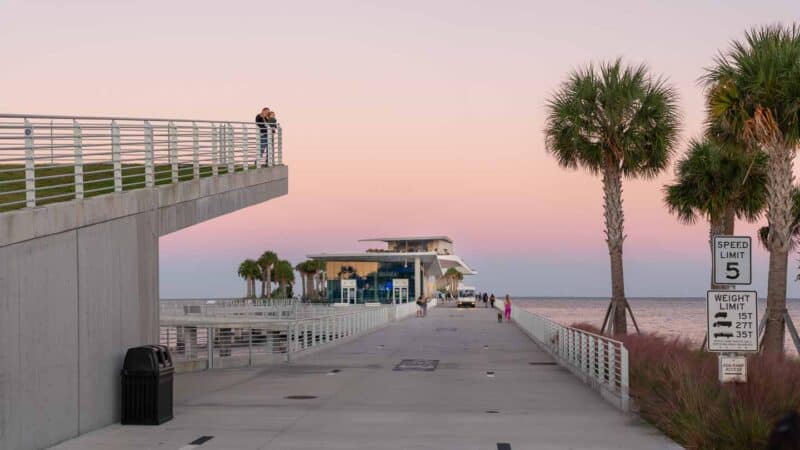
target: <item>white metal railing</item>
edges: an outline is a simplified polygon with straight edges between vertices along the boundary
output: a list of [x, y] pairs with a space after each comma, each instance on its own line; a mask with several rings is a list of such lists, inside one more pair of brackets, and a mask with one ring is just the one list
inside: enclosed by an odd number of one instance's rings
[[[394, 321], [413, 315], [418, 307], [415, 303], [396, 305], [353, 305], [345, 307], [302, 303], [295, 300], [217, 299], [211, 300], [161, 301], [160, 344], [168, 346], [179, 371], [202, 370], [208, 368], [248, 367], [269, 363], [291, 361], [292, 357], [363, 334]], [[435, 301], [429, 307], [436, 306]]]
[[[629, 368], [628, 351], [620, 341], [574, 328], [561, 325], [545, 317], [515, 306], [512, 310], [512, 318], [516, 324], [532, 338], [562, 366], [566, 368], [595, 390], [599, 391], [604, 398], [626, 412], [630, 410], [629, 387]], [[497, 308], [502, 310], [503, 304], [499, 301]]]
[[276, 123], [260, 128], [253, 122], [110, 117], [25, 115], [0, 113], [0, 211], [29, 207], [50, 203], [179, 182], [266, 166], [282, 165], [282, 128]]

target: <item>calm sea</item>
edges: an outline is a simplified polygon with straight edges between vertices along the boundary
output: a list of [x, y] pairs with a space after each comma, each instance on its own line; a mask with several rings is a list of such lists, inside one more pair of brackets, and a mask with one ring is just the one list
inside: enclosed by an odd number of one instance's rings
[[[671, 337], [681, 337], [690, 339], [699, 345], [702, 341], [706, 330], [706, 300], [702, 298], [628, 298], [629, 302], [642, 332], [652, 332]], [[579, 322], [587, 322], [600, 327], [608, 304], [608, 298], [563, 298], [541, 297], [522, 297], [513, 299], [515, 305], [548, 317], [561, 324], [570, 325]], [[789, 299], [787, 303], [789, 312], [796, 326], [800, 328], [800, 299]], [[790, 354], [797, 354], [787, 332], [786, 348]], [[763, 315], [766, 303], [764, 300], [759, 300], [759, 320]]]

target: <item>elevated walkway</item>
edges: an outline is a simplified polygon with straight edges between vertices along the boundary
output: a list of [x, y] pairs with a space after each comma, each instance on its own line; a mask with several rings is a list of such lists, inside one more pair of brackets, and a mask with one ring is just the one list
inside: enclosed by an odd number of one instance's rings
[[[288, 194], [288, 167], [283, 165], [279, 126], [264, 145], [254, 124], [111, 118], [76, 118], [6, 115], [0, 114], [0, 449], [25, 450], [43, 448], [120, 420], [120, 372], [126, 348], [159, 342], [159, 237], [213, 218]], [[267, 152], [256, 164], [262, 146]]]
[[[498, 443], [508, 443], [512, 449], [680, 449], [652, 428], [616, 409], [554, 361], [514, 325], [497, 323], [495, 311], [479, 308], [471, 311], [439, 306], [424, 319], [410, 318], [339, 346], [306, 356], [293, 363], [257, 369], [210, 371], [179, 375], [176, 380], [176, 402], [175, 419], [159, 427], [110, 426], [54, 447], [61, 450], [181, 448], [203, 436], [214, 436], [198, 449], [460, 449], [498, 449]], [[404, 359], [439, 360], [434, 371], [393, 369]], [[310, 396], [314, 398], [292, 400], [290, 396]]]

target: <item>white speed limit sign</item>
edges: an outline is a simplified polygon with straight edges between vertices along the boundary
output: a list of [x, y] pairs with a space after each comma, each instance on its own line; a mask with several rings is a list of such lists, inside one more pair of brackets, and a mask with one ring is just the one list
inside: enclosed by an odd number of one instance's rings
[[714, 254], [713, 263], [714, 284], [746, 285], [751, 284], [751, 279], [752, 275], [751, 270], [752, 246], [751, 238], [748, 236], [715, 236], [713, 240], [713, 250]]

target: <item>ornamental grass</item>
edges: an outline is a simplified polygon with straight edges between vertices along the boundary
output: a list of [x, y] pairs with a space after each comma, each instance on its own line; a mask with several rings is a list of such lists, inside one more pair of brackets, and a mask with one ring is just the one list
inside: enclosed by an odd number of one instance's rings
[[[629, 353], [630, 394], [640, 416], [687, 449], [708, 450], [712, 449], [745, 450], [766, 449], [770, 433], [778, 421], [792, 411], [800, 411], [800, 361], [794, 358], [765, 355], [754, 355], [747, 358], [747, 383], [727, 383], [723, 386], [718, 380], [718, 363], [716, 354], [699, 350], [696, 344], [684, 339], [668, 338], [651, 333], [627, 335], [622, 339]], [[573, 327], [596, 333], [598, 328], [584, 323], [577, 323]]]

